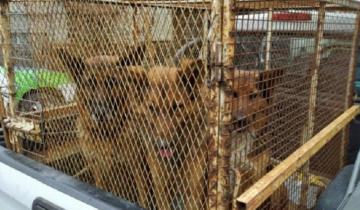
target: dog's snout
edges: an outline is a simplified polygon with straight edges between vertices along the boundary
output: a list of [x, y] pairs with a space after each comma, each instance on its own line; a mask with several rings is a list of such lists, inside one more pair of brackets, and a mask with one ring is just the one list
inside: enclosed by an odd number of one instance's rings
[[233, 122], [235, 122], [236, 126], [236, 127], [240, 128], [244, 128], [245, 127], [250, 123], [248, 117], [241, 113], [236, 114], [233, 118]]
[[173, 157], [173, 152], [174, 152], [171, 145], [168, 141], [161, 139], [160, 139], [155, 142], [155, 144], [156, 148], [159, 153], [160, 156], [164, 158], [169, 158]]
[[160, 139], [156, 141], [156, 147], [159, 149], [166, 149], [171, 148], [170, 143], [169, 145], [168, 141], [161, 139]]

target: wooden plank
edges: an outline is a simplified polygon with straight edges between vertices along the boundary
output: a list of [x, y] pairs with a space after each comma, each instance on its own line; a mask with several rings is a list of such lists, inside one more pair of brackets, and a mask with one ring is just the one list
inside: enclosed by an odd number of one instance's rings
[[251, 210], [255, 209], [259, 206], [281, 186], [295, 171], [301, 167], [313, 156], [320, 150], [340, 131], [357, 115], [360, 113], [360, 105], [354, 105], [323, 129], [316, 135], [298, 149], [282, 162], [262, 178], [258, 181], [237, 199], [239, 209], [246, 209]]
[[27, 112], [19, 116], [21, 117], [29, 119], [37, 119], [41, 117], [45, 119], [49, 119], [60, 118], [68, 116], [70, 116], [78, 114], [77, 104], [75, 103], [71, 103], [69, 104], [55, 107], [47, 108], [42, 111]]

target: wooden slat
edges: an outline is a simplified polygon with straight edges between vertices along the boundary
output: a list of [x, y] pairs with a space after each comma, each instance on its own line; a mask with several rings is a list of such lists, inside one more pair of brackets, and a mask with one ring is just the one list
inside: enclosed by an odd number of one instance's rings
[[271, 171], [258, 181], [238, 198], [237, 198], [239, 209], [246, 209], [251, 210], [255, 209], [259, 206], [274, 192], [284, 183], [286, 179], [292, 175], [295, 171], [301, 167], [314, 155], [321, 149], [340, 131], [358, 114], [360, 113], [360, 106], [354, 105], [322, 130], [321, 131], [293, 153]]
[[66, 105], [49, 108], [47, 108], [42, 111], [28, 112], [21, 115], [19, 116], [21, 117], [30, 119], [42, 117], [45, 119], [49, 119], [58, 118], [64, 117], [77, 114], [78, 112], [76, 103], [72, 103]]

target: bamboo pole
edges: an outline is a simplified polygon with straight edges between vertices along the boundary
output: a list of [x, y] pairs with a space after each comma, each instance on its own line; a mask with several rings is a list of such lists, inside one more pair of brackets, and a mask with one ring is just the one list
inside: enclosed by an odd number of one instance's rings
[[[356, 23], [354, 32], [353, 36], [351, 54], [349, 66], [349, 71], [348, 76], [346, 93], [345, 104], [344, 108], [345, 110], [349, 108], [351, 103], [352, 103], [353, 97], [352, 99], [353, 93], [353, 88], [355, 72], [358, 59], [359, 38], [360, 22], [360, 13], [358, 10], [356, 17]], [[340, 160], [340, 164], [339, 168], [341, 168], [344, 166], [346, 145], [347, 139], [346, 141], [348, 129], [344, 128], [341, 139]]]
[[[11, 55], [11, 42], [10, 27], [10, 23], [9, 19], [7, 15], [9, 12], [9, 0], [5, 0], [0, 2], [0, 23], [1, 31], [3, 42], [2, 44], [3, 62], [6, 72], [6, 78], [8, 83], [9, 103], [7, 114], [11, 117], [15, 117], [16, 103], [15, 79], [13, 64], [10, 57]], [[15, 136], [11, 135], [11, 131], [5, 131], [6, 135], [6, 145], [8, 148], [12, 148], [12, 141], [16, 146]], [[19, 148], [15, 148], [16, 152]]]
[[356, 115], [360, 113], [360, 106], [356, 105], [346, 111], [299, 148], [287, 158], [253, 185], [238, 198], [237, 198], [239, 209], [255, 210], [259, 206], [281, 186], [289, 177], [306, 163], [312, 157], [326, 145], [330, 142], [332, 138], [346, 126]]

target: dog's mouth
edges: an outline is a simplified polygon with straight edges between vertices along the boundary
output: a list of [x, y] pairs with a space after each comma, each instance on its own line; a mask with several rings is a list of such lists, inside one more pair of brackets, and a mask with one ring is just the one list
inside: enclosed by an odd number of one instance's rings
[[168, 149], [164, 148], [159, 150], [159, 155], [164, 158], [171, 158], [173, 157], [173, 153], [172, 149]]
[[170, 144], [166, 141], [162, 140], [158, 140], [156, 143], [157, 150], [160, 157], [165, 158], [173, 158], [174, 156], [174, 152]]

